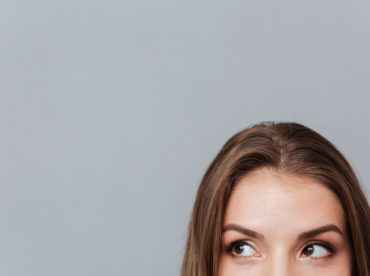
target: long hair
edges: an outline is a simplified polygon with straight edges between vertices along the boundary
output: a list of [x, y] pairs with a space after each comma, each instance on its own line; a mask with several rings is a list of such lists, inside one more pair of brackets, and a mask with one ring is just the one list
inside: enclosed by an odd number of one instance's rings
[[189, 225], [185, 252], [181, 272], [181, 276], [217, 276], [219, 263], [222, 251], [221, 239], [225, 208], [234, 185], [242, 177], [253, 170], [263, 167], [271, 167], [284, 172], [308, 176], [325, 185], [334, 192], [339, 199], [345, 212], [346, 224], [350, 242], [352, 259], [352, 276], [369, 276], [370, 268], [370, 209], [365, 195], [353, 170], [348, 162], [332, 143], [313, 130], [303, 125], [292, 122], [263, 122], [236, 133], [226, 142], [209, 166], [202, 179], [198, 189]]

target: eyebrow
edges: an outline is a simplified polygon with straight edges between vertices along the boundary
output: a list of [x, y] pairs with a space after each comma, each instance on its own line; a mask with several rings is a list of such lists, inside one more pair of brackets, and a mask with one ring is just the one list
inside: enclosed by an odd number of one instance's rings
[[229, 224], [224, 227], [222, 232], [224, 233], [224, 232], [233, 230], [243, 234], [251, 237], [260, 239], [264, 239], [264, 236], [254, 231], [247, 228], [245, 228], [235, 224]]
[[333, 231], [338, 233], [343, 236], [343, 234], [341, 230], [337, 226], [333, 224], [329, 224], [306, 232], [301, 233], [298, 238], [299, 240], [313, 237], [319, 234], [326, 232]]
[[[343, 235], [342, 231], [336, 225], [332, 224], [329, 224], [324, 226], [307, 231], [302, 233], [298, 236], [298, 240], [300, 240], [310, 238], [318, 235], [325, 232], [333, 231]], [[224, 233], [224, 232], [233, 230], [248, 236], [259, 239], [264, 239], [264, 236], [250, 229], [234, 224], [229, 224], [224, 227], [222, 232]]]

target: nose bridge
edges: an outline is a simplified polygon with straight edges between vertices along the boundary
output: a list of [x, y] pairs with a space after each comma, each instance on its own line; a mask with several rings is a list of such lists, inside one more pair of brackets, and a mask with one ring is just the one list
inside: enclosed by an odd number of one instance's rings
[[266, 270], [264, 271], [263, 275], [268, 276], [294, 276], [294, 272], [293, 271], [294, 269], [292, 260], [290, 255], [285, 248], [281, 246], [276, 248], [272, 251], [270, 253], [265, 259], [266, 265], [264, 266]]

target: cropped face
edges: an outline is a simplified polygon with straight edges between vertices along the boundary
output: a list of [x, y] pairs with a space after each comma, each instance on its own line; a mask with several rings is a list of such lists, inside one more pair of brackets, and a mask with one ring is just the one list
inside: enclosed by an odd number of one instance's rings
[[322, 184], [305, 176], [281, 174], [271, 168], [263, 168], [252, 172], [241, 179], [235, 186], [226, 208], [222, 240], [224, 248], [219, 267], [219, 276], [236, 276], [240, 275], [257, 276], [285, 276], [289, 275], [304, 276], [351, 276], [351, 256], [349, 242], [347, 237], [344, 212], [336, 195]]

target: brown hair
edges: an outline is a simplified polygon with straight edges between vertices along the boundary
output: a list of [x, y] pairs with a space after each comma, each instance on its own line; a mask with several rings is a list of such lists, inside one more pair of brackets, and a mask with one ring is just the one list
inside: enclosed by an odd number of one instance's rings
[[361, 276], [368, 276], [370, 271], [370, 212], [369, 205], [357, 178], [348, 162], [335, 146], [318, 133], [303, 125], [292, 122], [263, 122], [236, 133], [227, 141], [210, 165], [202, 179], [198, 190], [189, 225], [186, 247], [181, 272], [181, 276], [212, 276], [218, 274], [218, 266], [222, 248], [221, 241], [224, 213], [227, 202], [235, 183], [250, 171], [263, 167], [272, 167], [284, 172], [305, 175], [322, 183], [331, 189], [339, 198], [345, 212], [348, 234], [352, 250], [352, 275]]

